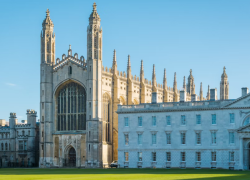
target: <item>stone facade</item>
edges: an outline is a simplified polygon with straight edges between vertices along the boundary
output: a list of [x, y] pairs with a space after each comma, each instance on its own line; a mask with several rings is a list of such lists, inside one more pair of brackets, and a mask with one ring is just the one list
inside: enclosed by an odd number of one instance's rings
[[117, 109], [119, 126], [118, 162], [121, 167], [138, 168], [136, 167], [179, 168], [216, 168], [250, 169], [250, 94], [246, 88], [242, 88], [242, 96], [235, 100], [217, 100], [188, 102], [184, 99], [180, 102], [172, 102], [152, 104], [126, 105], [119, 105]]
[[16, 113], [10, 113], [10, 118], [8, 123], [6, 120], [0, 120], [0, 167], [31, 167], [38, 166], [39, 152], [39, 122], [36, 122], [36, 117], [37, 113], [33, 110], [27, 110], [27, 120], [22, 120], [22, 123], [18, 123], [18, 121], [16, 117]]
[[[65, 166], [90, 167], [100, 167], [118, 159], [118, 116], [116, 112], [118, 104], [129, 105], [151, 102], [152, 92], [157, 92], [157, 102], [168, 102], [179, 101], [180, 92], [177, 88], [176, 73], [173, 88], [167, 86], [166, 70], [164, 70], [163, 85], [156, 82], [155, 67], [153, 65], [152, 81], [145, 79], [144, 76], [143, 61], [141, 61], [140, 76], [132, 75], [130, 60], [130, 56], [128, 56], [127, 72], [119, 72], [117, 67], [116, 52], [114, 49], [112, 68], [103, 67], [102, 62], [102, 29], [100, 23], [101, 19], [97, 12], [95, 2], [89, 20], [89, 24], [87, 28], [87, 53], [86, 60], [82, 55], [79, 59], [77, 52], [74, 56], [70, 45], [67, 55], [63, 54], [61, 59], [55, 57], [55, 40], [54, 25], [50, 17], [49, 9], [47, 10], [45, 19], [42, 24], [41, 41], [41, 58], [40, 113], [41, 124], [40, 129], [40, 158], [39, 163], [40, 167], [61, 167]], [[193, 86], [194, 77], [189, 80], [188, 85]], [[191, 93], [187, 93], [187, 99], [191, 99]], [[81, 91], [81, 96], [78, 92]]]

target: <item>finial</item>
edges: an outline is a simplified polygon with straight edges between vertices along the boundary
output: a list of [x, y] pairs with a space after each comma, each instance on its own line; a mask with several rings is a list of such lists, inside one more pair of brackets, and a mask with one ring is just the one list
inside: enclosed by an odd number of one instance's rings
[[114, 49], [113, 62], [116, 62], [116, 50]]
[[143, 60], [141, 60], [141, 70], [145, 69], [143, 67]]
[[49, 8], [48, 10], [47, 8], [46, 15], [47, 16], [51, 15], [50, 14]]
[[93, 4], [93, 11], [97, 10], [96, 9], [96, 5], [97, 6], [95, 2]]
[[130, 61], [130, 55], [128, 55], [128, 66], [131, 66]]
[[166, 78], [166, 68], [164, 68], [164, 78]]
[[71, 49], [71, 45], [69, 45], [69, 49]]
[[153, 74], [155, 74], [155, 64], [153, 64]]
[[192, 75], [192, 69], [190, 69], [190, 75]]
[[223, 71], [224, 69], [224, 73], [226, 71], [226, 67], [224, 65]]

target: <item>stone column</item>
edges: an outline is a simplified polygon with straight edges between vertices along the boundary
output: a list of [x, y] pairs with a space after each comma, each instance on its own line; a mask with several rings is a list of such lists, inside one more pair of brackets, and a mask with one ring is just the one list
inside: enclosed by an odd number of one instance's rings
[[243, 167], [243, 155], [244, 151], [243, 144], [243, 138], [240, 137], [240, 146], [239, 150], [240, 148], [239, 153], [239, 169], [241, 169], [242, 171]]

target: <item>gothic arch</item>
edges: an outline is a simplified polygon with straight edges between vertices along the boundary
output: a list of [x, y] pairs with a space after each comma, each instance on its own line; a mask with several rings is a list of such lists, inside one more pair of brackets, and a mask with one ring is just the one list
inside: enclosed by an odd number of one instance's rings
[[111, 135], [112, 123], [112, 100], [110, 95], [107, 92], [103, 94], [102, 101], [102, 109], [103, 125], [103, 141], [106, 141], [107, 143], [111, 142], [112, 134]]
[[63, 131], [82, 130], [86, 130], [86, 101], [87, 103], [86, 91], [85, 87], [78, 81], [76, 81], [72, 79], [68, 79], [68, 80], [61, 82], [57, 87], [54, 93], [55, 113], [55, 127], [57, 131]]

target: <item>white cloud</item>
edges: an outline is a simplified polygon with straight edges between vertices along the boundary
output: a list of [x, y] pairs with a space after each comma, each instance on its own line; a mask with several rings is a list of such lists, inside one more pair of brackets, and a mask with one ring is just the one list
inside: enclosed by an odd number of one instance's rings
[[16, 84], [10, 83], [6, 83], [6, 85], [14, 87], [15, 85], [16, 87]]

